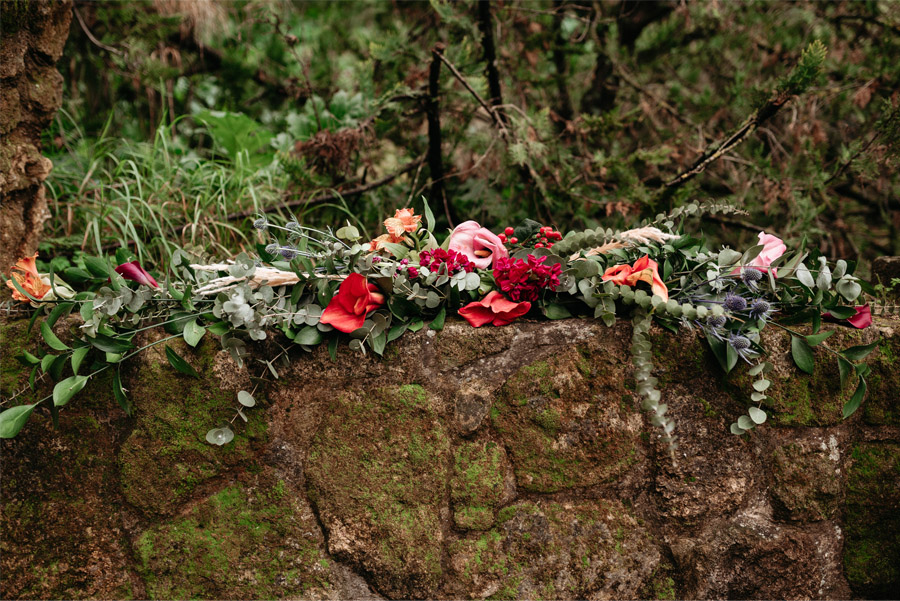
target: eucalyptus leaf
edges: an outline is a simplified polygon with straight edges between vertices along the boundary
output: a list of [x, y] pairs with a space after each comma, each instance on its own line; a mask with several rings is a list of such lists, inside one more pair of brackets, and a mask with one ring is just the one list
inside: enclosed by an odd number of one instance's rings
[[237, 395], [238, 402], [242, 405], [246, 407], [251, 407], [255, 406], [256, 402], [254, 397], [248, 392], [244, 390], [240, 390]]
[[760, 409], [755, 407], [751, 407], [748, 411], [750, 417], [755, 424], [762, 424], [767, 420], [767, 415], [764, 411]]

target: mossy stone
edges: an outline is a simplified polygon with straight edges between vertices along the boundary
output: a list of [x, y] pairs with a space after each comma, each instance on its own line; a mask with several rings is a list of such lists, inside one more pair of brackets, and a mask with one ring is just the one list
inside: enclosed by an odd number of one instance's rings
[[449, 547], [451, 568], [462, 590], [485, 590], [491, 599], [527, 598], [575, 599], [582, 598], [637, 598], [638, 592], [648, 585], [659, 564], [660, 554], [645, 531], [619, 502], [606, 500], [593, 503], [522, 502], [503, 509], [495, 529], [453, 542]]
[[537, 492], [555, 492], [569, 488], [589, 486], [612, 480], [622, 475], [635, 460], [637, 440], [641, 425], [639, 416], [629, 407], [619, 404], [625, 388], [623, 382], [604, 381], [587, 374], [604, 372], [585, 364], [584, 358], [574, 347], [551, 358], [523, 366], [503, 385], [491, 410], [491, 423], [502, 438], [511, 455], [518, 487]]
[[213, 363], [218, 349], [215, 342], [204, 340], [194, 352], [181, 342], [172, 345], [202, 376], [197, 378], [176, 372], [168, 363], [159, 347], [148, 349], [136, 371], [128, 375], [137, 423], [120, 450], [118, 458], [122, 491], [128, 501], [149, 516], [172, 516], [197, 487], [234, 466], [245, 464], [266, 441], [266, 424], [263, 412], [258, 408], [244, 412], [250, 421], [233, 425], [235, 440], [220, 447], [209, 444], [204, 437], [208, 431], [233, 417], [237, 406], [235, 393], [222, 389], [214, 374]]
[[854, 593], [864, 598], [894, 598], [900, 587], [900, 445], [891, 443], [861, 443], [854, 446], [851, 453], [852, 462], [848, 474], [844, 553], [843, 560], [846, 577]]
[[441, 551], [443, 539], [441, 513], [446, 489], [449, 445], [446, 429], [431, 398], [421, 386], [414, 384], [338, 394], [326, 409], [326, 416], [309, 449], [306, 472], [309, 493], [329, 534], [329, 550], [333, 556], [347, 561], [370, 575], [377, 589], [390, 596], [407, 598], [433, 596], [442, 578]]
[[277, 479], [268, 471], [223, 489], [191, 509], [187, 514], [153, 526], [136, 538], [134, 548], [138, 570], [146, 585], [147, 595], [154, 599], [234, 598], [248, 599], [267, 598], [322, 598], [331, 588], [328, 560], [313, 514], [299, 503], [296, 491], [286, 490], [284, 481]]
[[494, 524], [494, 512], [501, 502], [504, 492], [505, 449], [493, 441], [482, 441], [468, 442], [464, 441], [454, 451], [454, 461], [451, 473], [450, 490], [454, 523], [458, 529], [485, 530]]
[[793, 521], [817, 521], [831, 518], [837, 509], [841, 494], [841, 483], [838, 471], [838, 456], [833, 456], [830, 452], [814, 448], [807, 448], [797, 442], [778, 447], [772, 454], [773, 464], [773, 479], [772, 493], [774, 504], [780, 517]]

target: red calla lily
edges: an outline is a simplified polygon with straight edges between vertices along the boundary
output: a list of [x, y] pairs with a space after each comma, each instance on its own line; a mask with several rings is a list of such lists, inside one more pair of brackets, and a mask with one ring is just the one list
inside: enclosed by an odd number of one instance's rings
[[121, 264], [115, 268], [115, 272], [121, 275], [124, 279], [137, 282], [144, 285], [150, 286], [156, 288], [160, 288], [155, 279], [143, 268], [137, 260], [131, 262]]
[[357, 273], [351, 273], [340, 286], [337, 293], [327, 306], [320, 319], [321, 323], [329, 324], [339, 331], [349, 333], [363, 326], [367, 314], [385, 303], [385, 299], [375, 284], [368, 283], [365, 277]]
[[466, 319], [472, 327], [480, 327], [490, 323], [496, 326], [507, 325], [530, 310], [532, 304], [526, 301], [517, 303], [507, 300], [503, 295], [496, 291], [491, 291], [480, 301], [470, 303], [459, 310], [459, 315]]

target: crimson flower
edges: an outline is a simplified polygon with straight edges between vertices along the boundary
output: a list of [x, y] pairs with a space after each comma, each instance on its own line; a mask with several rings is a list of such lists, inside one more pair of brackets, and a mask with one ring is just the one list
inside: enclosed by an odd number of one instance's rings
[[845, 322], [846, 324], [858, 329], [864, 329], [872, 325], [873, 321], [872, 319], [870, 306], [867, 304], [855, 307], [856, 314], [844, 320], [838, 320], [829, 313], [824, 313], [823, 317], [829, 318], [834, 321]]
[[544, 265], [545, 257], [538, 258], [533, 255], [528, 255], [527, 260], [515, 259], [505, 257], [496, 259], [493, 274], [495, 280], [502, 291], [508, 298], [514, 301], [536, 301], [541, 290], [560, 286], [559, 276], [562, 268], [561, 264]]
[[468, 273], [475, 269], [475, 265], [463, 254], [453, 250], [445, 250], [440, 248], [433, 251], [422, 251], [419, 256], [419, 264], [433, 272], [437, 272], [441, 265], [447, 265], [447, 274], [452, 275], [462, 270]]
[[115, 272], [121, 275], [124, 279], [134, 281], [138, 283], [156, 288], [160, 288], [155, 279], [143, 268], [137, 260], [131, 262], [121, 264], [115, 268]]
[[365, 277], [357, 273], [351, 273], [340, 286], [337, 293], [325, 309], [320, 320], [323, 324], [329, 324], [339, 331], [349, 333], [363, 326], [367, 314], [385, 303], [385, 299], [375, 284], [368, 283]]
[[497, 291], [491, 291], [480, 301], [471, 302], [459, 310], [458, 314], [474, 327], [480, 327], [489, 323], [498, 326], [507, 325], [530, 310], [531, 302], [513, 302], [505, 298]]

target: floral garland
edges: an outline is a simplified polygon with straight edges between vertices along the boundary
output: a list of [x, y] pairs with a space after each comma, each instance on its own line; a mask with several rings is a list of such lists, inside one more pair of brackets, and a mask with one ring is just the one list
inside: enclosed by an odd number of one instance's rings
[[[831, 263], [815, 249], [789, 249], [778, 237], [760, 231], [758, 244], [742, 252], [728, 248], [710, 249], [703, 240], [683, 233], [684, 220], [706, 211], [738, 212], [730, 206], [688, 204], [635, 229], [619, 232], [602, 228], [566, 234], [530, 220], [497, 234], [470, 220], [455, 227], [441, 246], [434, 235], [434, 217], [425, 203], [424, 217], [405, 207], [383, 222], [387, 233], [367, 242], [350, 224], [334, 232], [310, 228], [293, 221], [281, 227], [262, 216], [253, 223], [265, 242], [257, 245], [258, 257], [243, 253], [226, 264], [206, 264], [178, 249], [162, 285], [122, 248], [114, 258], [86, 256], [60, 273], [38, 273], [35, 256], [20, 260], [7, 282], [15, 301], [30, 302], [44, 318], [40, 328], [45, 341], [55, 353], [23, 354], [23, 363], [57, 380], [52, 395], [33, 404], [9, 407], [0, 414], [0, 437], [15, 437], [37, 405], [48, 400], [54, 422], [58, 411], [97, 374], [112, 367], [114, 394], [126, 412], [131, 409], [118, 375], [121, 362], [141, 351], [132, 340], [139, 331], [163, 326], [170, 335], [147, 346], [181, 338], [194, 347], [207, 332], [219, 336], [223, 347], [241, 365], [248, 340], [261, 340], [274, 330], [305, 351], [325, 342], [333, 359], [342, 340], [356, 351], [381, 355], [389, 342], [426, 326], [440, 331], [448, 314], [456, 313], [474, 327], [503, 326], [527, 315], [555, 319], [587, 315], [612, 326], [618, 317], [633, 318], [632, 356], [637, 394], [674, 455], [676, 426], [667, 416], [652, 370], [649, 328], [654, 321], [674, 332], [682, 328], [699, 329], [725, 372], [742, 361], [751, 365], [753, 406], [730, 426], [738, 436], [765, 422], [766, 375], [772, 368], [760, 343], [760, 332], [770, 324], [792, 333], [792, 356], [799, 369], [812, 374], [814, 363], [813, 346], [824, 347], [837, 358], [843, 383], [855, 375], [857, 388], [844, 407], [845, 418], [857, 409], [865, 396], [868, 367], [861, 361], [876, 344], [833, 350], [823, 343], [830, 333], [819, 331], [824, 319], [863, 329], [873, 322], [864, 294], [875, 290], [852, 274], [856, 263], [839, 260]], [[71, 345], [61, 341], [51, 330], [57, 319], [77, 309], [84, 323]], [[233, 420], [209, 432], [208, 442], [223, 445], [233, 438]], [[175, 370], [196, 376], [191, 365], [167, 344], [166, 355]], [[252, 392], [240, 391], [235, 418], [255, 403]], [[803, 335], [786, 327], [799, 321], [812, 324], [812, 335]], [[81, 366], [90, 364], [90, 373], [79, 375]]]

